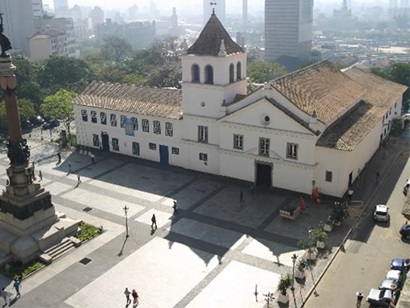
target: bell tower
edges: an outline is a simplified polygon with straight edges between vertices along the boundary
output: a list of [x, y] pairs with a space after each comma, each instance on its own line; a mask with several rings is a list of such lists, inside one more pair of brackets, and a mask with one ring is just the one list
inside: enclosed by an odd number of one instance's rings
[[233, 102], [238, 95], [246, 95], [247, 91], [246, 74], [246, 67], [247, 55], [245, 49], [234, 42], [217, 17], [213, 8], [213, 13], [195, 43], [189, 48], [186, 47], [185, 53], [182, 57], [182, 104], [184, 115], [204, 117], [217, 119], [225, 115], [223, 107]]

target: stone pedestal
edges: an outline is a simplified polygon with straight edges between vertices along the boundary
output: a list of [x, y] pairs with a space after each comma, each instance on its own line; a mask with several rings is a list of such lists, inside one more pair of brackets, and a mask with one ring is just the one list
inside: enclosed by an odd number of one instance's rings
[[0, 57], [0, 83], [6, 105], [9, 139], [7, 144], [10, 166], [7, 170], [8, 182], [0, 197], [0, 264], [7, 260], [18, 260], [24, 263], [33, 259], [52, 246], [57, 244], [64, 238], [72, 235], [77, 231], [79, 222], [68, 219], [63, 215], [57, 214], [51, 200], [51, 195], [35, 179], [34, 163], [29, 161], [30, 151], [26, 141], [22, 137], [15, 90], [16, 86], [15, 68], [10, 57]]

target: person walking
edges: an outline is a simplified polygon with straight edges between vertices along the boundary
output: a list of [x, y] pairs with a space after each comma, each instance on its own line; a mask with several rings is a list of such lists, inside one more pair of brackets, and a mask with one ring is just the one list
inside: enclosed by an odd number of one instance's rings
[[177, 202], [175, 199], [173, 202], [173, 208], [174, 214], [177, 214]]
[[349, 187], [348, 194], [348, 202], [350, 203], [352, 200], [352, 196], [354, 191], [353, 191], [352, 187]]
[[58, 161], [57, 164], [60, 164], [61, 162], [61, 155], [62, 154], [58, 153], [57, 154]]
[[3, 298], [5, 302], [5, 303], [3, 307], [9, 305], [9, 302], [10, 292], [6, 291], [4, 287], [3, 287], [1, 291], [1, 295]]
[[40, 182], [43, 178], [42, 176], [42, 172], [40, 169], [39, 172], [39, 176]]
[[131, 302], [131, 301], [130, 297], [131, 293], [128, 289], [129, 288], [125, 288], [124, 294], [126, 298], [126, 306], [128, 306]]
[[305, 210], [305, 201], [303, 197], [300, 197], [300, 208], [301, 210]]
[[13, 288], [15, 289], [16, 293], [16, 297], [19, 297], [20, 299], [21, 293], [20, 295], [20, 290], [21, 282], [19, 278], [15, 278], [15, 283], [14, 281]]
[[363, 299], [363, 297], [364, 297], [362, 293], [358, 291], [357, 293], [356, 291], [357, 300], [356, 307], [359, 308], [361, 307], [361, 303]]
[[139, 296], [136, 290], [134, 288], [132, 291], [133, 303], [133, 307], [137, 307], [139, 303]]
[[79, 186], [82, 182], [80, 176], [79, 172], [78, 174], [77, 172], [77, 186]]
[[[157, 223], [155, 214], [153, 214], [151, 220], [151, 228], [152, 230], [156, 230], [157, 228]], [[154, 227], [155, 225], [155, 229]]]
[[68, 173], [69, 175], [72, 171], [71, 163], [69, 160], [68, 165], [68, 169], [69, 169]]
[[95, 164], [95, 156], [92, 152], [91, 155], [90, 154], [92, 164]]

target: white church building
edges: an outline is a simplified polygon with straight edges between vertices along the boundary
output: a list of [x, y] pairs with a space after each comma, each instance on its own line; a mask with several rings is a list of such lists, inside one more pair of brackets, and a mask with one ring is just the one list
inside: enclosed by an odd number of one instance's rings
[[247, 181], [257, 186], [274, 187], [310, 194], [314, 188], [327, 195], [342, 197], [391, 130], [393, 118], [401, 115], [402, 96], [407, 87], [383, 79], [377, 76], [353, 67], [342, 72], [329, 62], [321, 62], [269, 82], [251, 93], [247, 93], [247, 52], [233, 41], [216, 16], [212, 15], [196, 42], [182, 55], [182, 90], [150, 88], [124, 84], [93, 82], [73, 101], [78, 145], [137, 157], [158, 162], [164, 166], [171, 165]]

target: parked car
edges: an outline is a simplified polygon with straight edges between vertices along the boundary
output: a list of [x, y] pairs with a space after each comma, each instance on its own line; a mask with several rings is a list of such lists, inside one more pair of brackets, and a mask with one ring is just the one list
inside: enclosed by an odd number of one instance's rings
[[386, 279], [392, 279], [399, 280], [400, 278], [401, 270], [390, 270], [386, 275]]
[[390, 307], [390, 302], [392, 301], [393, 297], [393, 293], [391, 290], [387, 290], [371, 289], [366, 299], [367, 302], [378, 307]]
[[399, 232], [402, 238], [405, 239], [410, 239], [410, 224], [409, 224], [406, 222], [407, 223], [403, 224]]
[[43, 124], [45, 122], [43, 118], [40, 115], [36, 115], [38, 116], [32, 118], [31, 121], [33, 124], [34, 125], [38, 126]]
[[398, 280], [394, 279], [385, 279], [380, 283], [379, 288], [381, 290], [395, 290], [398, 286]]
[[404, 266], [406, 270], [410, 269], [410, 259], [406, 259], [396, 258], [394, 259], [392, 259], [390, 267], [393, 270], [402, 270], [403, 266]]
[[373, 217], [375, 221], [384, 222], [389, 221], [390, 217], [388, 209], [389, 208], [385, 205], [379, 204], [381, 205], [376, 205]]
[[42, 129], [50, 129], [56, 127], [60, 125], [60, 121], [58, 120], [51, 120], [43, 124]]

